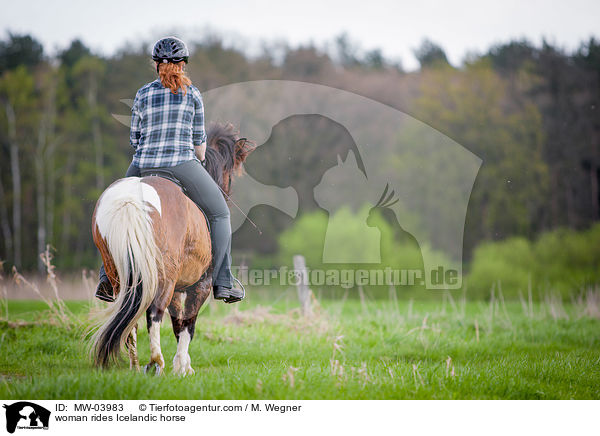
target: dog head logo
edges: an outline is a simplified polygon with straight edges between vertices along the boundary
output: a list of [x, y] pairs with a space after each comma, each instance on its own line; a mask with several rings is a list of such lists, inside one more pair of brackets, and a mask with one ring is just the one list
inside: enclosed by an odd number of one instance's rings
[[6, 410], [6, 428], [9, 433], [14, 433], [17, 428], [22, 429], [48, 429], [49, 425], [50, 411], [34, 403], [28, 402], [18, 402], [11, 405], [2, 405]]

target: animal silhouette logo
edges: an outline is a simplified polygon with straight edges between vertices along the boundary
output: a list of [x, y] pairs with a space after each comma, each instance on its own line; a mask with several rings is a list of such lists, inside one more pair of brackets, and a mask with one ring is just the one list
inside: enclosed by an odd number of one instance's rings
[[[349, 151], [344, 162], [338, 154], [338, 165], [331, 168], [324, 173], [320, 184], [314, 189], [314, 196], [318, 205], [329, 213], [330, 217], [325, 237], [322, 259], [323, 263], [342, 263], [347, 264], [356, 263], [380, 263], [380, 235], [378, 230], [367, 225], [369, 209], [363, 207], [364, 199], [369, 197], [369, 191], [374, 191], [369, 185], [366, 177], [360, 170], [353, 152]], [[341, 225], [337, 220], [344, 221], [343, 216], [349, 213], [355, 215], [362, 224], [361, 228], [356, 228], [352, 238], [347, 237], [347, 224]]]
[[[360, 201], [364, 206], [373, 205], [386, 185], [393, 191], [400, 202], [384, 202], [372, 215], [369, 210], [358, 209], [364, 222], [351, 238], [343, 237], [333, 222], [329, 223], [324, 243], [323, 262], [328, 263], [377, 263], [382, 261], [377, 245], [381, 245], [383, 238], [374, 216], [381, 215], [390, 220], [396, 235], [406, 241], [405, 246], [416, 253], [408, 265], [423, 266], [426, 289], [459, 289], [462, 285], [463, 234], [468, 203], [482, 160], [464, 147], [430, 126], [397, 109], [348, 91], [315, 84], [282, 80], [260, 80], [232, 84], [202, 92], [211, 120], [229, 120], [259, 145], [267, 143], [278, 123], [294, 116], [317, 115], [331, 120], [344, 128], [356, 146], [351, 156], [323, 176], [325, 183], [315, 188], [315, 201], [331, 215], [353, 209]], [[251, 209], [259, 205], [268, 205], [295, 219], [299, 209], [299, 194], [293, 187], [264, 184], [245, 173], [234, 182], [238, 211], [232, 209], [231, 218], [233, 232], [241, 227]], [[312, 180], [318, 171], [313, 163], [304, 168], [291, 168], [295, 172], [302, 171]], [[118, 121], [129, 126], [129, 116], [112, 114]], [[450, 280], [437, 280], [442, 271]], [[130, 106], [132, 100], [120, 100]]]
[[14, 433], [17, 428], [22, 429], [48, 429], [51, 412], [45, 408], [34, 403], [24, 401], [2, 406], [6, 409], [6, 428], [9, 433]]
[[[356, 146], [349, 158], [324, 176], [326, 185], [315, 187], [315, 201], [335, 219], [335, 211], [344, 213], [362, 202], [364, 208], [374, 205], [387, 184], [400, 201], [380, 209], [379, 214], [394, 220], [390, 223], [399, 237], [405, 238], [413, 259], [403, 264], [419, 266], [423, 262], [426, 289], [459, 289], [462, 285], [463, 236], [467, 207], [476, 176], [482, 163], [481, 159], [443, 133], [399, 110], [368, 98], [343, 90], [315, 84], [280, 80], [259, 80], [228, 85], [203, 92], [210, 119], [229, 119], [258, 144], [267, 144], [277, 123], [292, 116], [317, 115], [331, 120], [344, 128]], [[360, 225], [352, 235], [343, 239], [334, 222], [329, 222], [323, 246], [323, 261], [327, 263], [377, 263], [381, 256], [376, 246], [381, 244], [382, 236], [377, 226]], [[299, 196], [288, 187], [268, 186], [262, 189], [248, 173], [235, 181], [236, 198], [252, 200], [239, 205], [245, 214], [253, 207], [263, 203], [294, 217]], [[232, 211], [232, 230], [238, 229], [244, 219], [243, 214]], [[313, 176], [317, 169], [310, 162], [306, 167], [290, 169]], [[361, 219], [368, 220], [369, 212], [359, 209]], [[369, 246], [361, 245], [366, 240]], [[359, 166], [361, 174], [354, 167]]]
[[[402, 227], [392, 206], [400, 204], [400, 199], [395, 196], [395, 192], [387, 183], [376, 204], [370, 209], [366, 223], [370, 227], [375, 227], [379, 228], [381, 221], [378, 216], [391, 226], [391, 233], [387, 238], [382, 234], [380, 250], [382, 254], [382, 263], [386, 266], [391, 266], [407, 270], [418, 271], [422, 279], [424, 276], [424, 265], [421, 248], [416, 238]], [[404, 253], [401, 259], [395, 259], [394, 264], [387, 265], [387, 256], [391, 251]], [[401, 210], [402, 206], [395, 206]]]

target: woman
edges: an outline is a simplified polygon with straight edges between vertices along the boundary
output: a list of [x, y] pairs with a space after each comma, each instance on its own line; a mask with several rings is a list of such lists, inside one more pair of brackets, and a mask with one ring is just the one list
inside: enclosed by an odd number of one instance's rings
[[[137, 92], [132, 108], [130, 142], [136, 152], [125, 177], [139, 177], [146, 173], [161, 172], [170, 174], [180, 181], [190, 199], [202, 209], [209, 220], [213, 253], [213, 298], [230, 303], [240, 301], [244, 295], [243, 290], [233, 288], [231, 269], [231, 228], [229, 210], [219, 187], [204, 168], [206, 145], [203, 105], [201, 94], [186, 75], [183, 66], [188, 61], [189, 53], [183, 41], [174, 37], [165, 37], [154, 45], [152, 58], [156, 64], [158, 79], [145, 85]], [[96, 296], [104, 301], [114, 301], [111, 285], [102, 266]]]

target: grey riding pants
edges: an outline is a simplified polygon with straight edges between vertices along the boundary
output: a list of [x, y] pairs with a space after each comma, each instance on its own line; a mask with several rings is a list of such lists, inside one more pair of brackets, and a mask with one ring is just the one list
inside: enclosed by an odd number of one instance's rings
[[189, 198], [200, 207], [207, 217], [210, 224], [213, 260], [213, 267], [212, 280], [213, 286], [222, 286], [228, 288], [232, 288], [231, 259], [231, 235], [230, 212], [223, 195], [216, 183], [198, 160], [194, 159], [172, 167], [140, 169], [132, 164], [127, 170], [126, 177], [139, 177], [156, 172], [167, 173], [179, 180], [184, 187]]

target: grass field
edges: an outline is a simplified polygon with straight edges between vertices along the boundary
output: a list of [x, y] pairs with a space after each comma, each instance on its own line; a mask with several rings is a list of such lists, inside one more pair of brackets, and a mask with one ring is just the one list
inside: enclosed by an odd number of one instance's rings
[[[41, 301], [7, 301], [2, 309], [0, 328], [0, 398], [13, 399], [397, 399], [600, 399], [600, 325], [597, 294], [592, 294], [588, 300], [566, 305], [551, 299], [539, 303], [491, 301], [486, 303], [446, 297], [438, 301], [420, 302], [390, 300], [323, 300], [315, 318], [305, 320], [297, 313], [295, 300], [251, 299], [234, 307], [212, 302], [200, 315], [190, 353], [196, 374], [184, 379], [169, 374], [176, 345], [168, 320], [162, 325], [162, 344], [167, 366], [165, 376], [155, 377], [131, 372], [126, 363], [105, 372], [94, 369], [88, 361], [82, 336], [90, 307], [89, 302], [67, 302], [69, 315], [63, 322]], [[147, 336], [143, 327], [139, 340], [140, 361], [145, 364], [149, 356]]]

